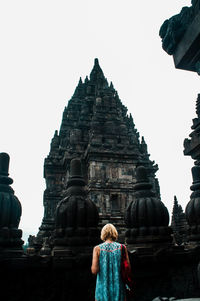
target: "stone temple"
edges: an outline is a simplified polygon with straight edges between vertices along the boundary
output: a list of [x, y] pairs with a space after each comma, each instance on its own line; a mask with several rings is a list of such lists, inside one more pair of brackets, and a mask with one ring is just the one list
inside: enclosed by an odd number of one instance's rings
[[81, 160], [84, 177], [87, 187], [88, 198], [94, 202], [98, 207], [100, 218], [100, 224], [104, 224], [108, 222], [114, 223], [123, 234], [124, 226], [124, 210], [133, 198], [133, 189], [136, 179], [135, 171], [137, 166], [142, 165], [148, 170], [148, 177], [153, 186], [153, 189], [158, 196], [160, 195], [158, 181], [154, 175], [158, 168], [149, 158], [149, 156], [144, 138], [139, 139], [139, 134], [136, 129], [131, 115], [127, 115], [127, 109], [122, 103], [117, 92], [114, 88], [111, 81], [110, 85], [105, 77], [97, 59], [95, 59], [93, 68], [88, 79], [87, 76], [84, 82], [80, 79], [73, 95], [64, 111], [59, 133], [56, 131], [51, 143], [50, 153], [45, 160], [44, 165], [44, 176], [46, 180], [46, 189], [44, 193], [44, 215], [38, 235], [39, 238], [49, 236], [55, 228], [55, 212], [57, 204], [66, 195], [66, 187], [69, 177], [69, 171], [70, 161], [74, 158], [78, 158]]
[[[191, 156], [194, 161], [192, 172], [193, 181], [190, 188], [192, 192], [184, 213], [175, 196], [171, 226], [169, 226], [169, 212], [161, 200], [158, 181], [155, 176], [158, 167], [150, 160], [144, 137], [140, 140], [131, 115], [127, 116], [127, 108], [122, 104], [112, 83], [109, 86], [96, 58], [89, 78], [85, 79], [84, 83], [80, 80], [74, 94], [65, 109], [59, 133], [56, 131], [51, 143], [51, 150], [44, 163], [44, 175], [47, 187], [44, 193], [44, 216], [36, 238], [30, 235], [28, 249], [23, 248], [22, 230], [18, 229], [22, 211], [21, 205], [11, 186], [13, 181], [9, 176], [9, 154], [0, 153], [0, 258], [1, 281], [0, 300], [17, 301], [72, 301], [76, 300], [93, 301], [96, 280], [91, 273], [92, 248], [100, 242], [99, 233], [100, 228], [104, 223], [111, 222], [116, 225], [120, 233], [120, 241], [126, 244], [129, 254], [133, 275], [134, 296], [126, 301], [147, 301], [200, 300], [200, 94], [198, 94], [196, 105], [196, 117], [192, 122], [192, 131], [189, 137], [184, 140], [184, 155]], [[191, 0], [191, 7], [184, 7], [179, 14], [172, 17], [164, 22], [160, 30], [163, 49], [173, 56], [176, 68], [200, 73], [200, 0]]]

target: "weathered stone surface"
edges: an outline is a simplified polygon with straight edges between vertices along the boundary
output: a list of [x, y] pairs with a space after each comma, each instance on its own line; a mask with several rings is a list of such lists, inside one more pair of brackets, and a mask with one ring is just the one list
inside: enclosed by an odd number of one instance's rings
[[175, 67], [179, 69], [180, 69], [197, 72], [200, 76], [200, 46], [199, 48], [200, 42], [200, 10], [199, 12], [194, 18], [188, 28], [183, 37], [180, 41], [173, 55]]
[[165, 51], [170, 55], [174, 53], [177, 47], [177, 46], [184, 34], [189, 25], [192, 21], [194, 16], [194, 12], [193, 7], [183, 7], [180, 13], [172, 17], [164, 22], [160, 29], [160, 30], [159, 34], [162, 39], [162, 46]]
[[192, 7], [183, 7], [180, 13], [172, 17], [164, 22], [160, 29], [159, 33], [162, 40], [162, 47], [168, 54], [173, 55], [175, 66], [177, 68], [196, 72], [200, 74], [200, 18], [200, 0], [195, 0], [197, 1], [192, 1]]

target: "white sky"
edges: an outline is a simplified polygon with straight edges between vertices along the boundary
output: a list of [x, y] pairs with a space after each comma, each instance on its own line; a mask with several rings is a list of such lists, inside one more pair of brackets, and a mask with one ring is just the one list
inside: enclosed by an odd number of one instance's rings
[[95, 57], [99, 58], [100, 64], [108, 81], [112, 81], [123, 103], [132, 114], [137, 130], [146, 140], [151, 158], [160, 166], [157, 174], [160, 184], [162, 200], [171, 213], [174, 195], [176, 195], [180, 204], [185, 208], [191, 194], [190, 187], [192, 183], [191, 170], [193, 163], [191, 158], [183, 156], [183, 141], [191, 131], [192, 119], [196, 117], [195, 108], [197, 95], [199, 91], [199, 76], [194, 73], [175, 69], [172, 57], [166, 54], [162, 49], [158, 32], [160, 27], [165, 20], [180, 11], [183, 6], [190, 6], [190, 1], [170, 0], [139, 1], [129, 0], [83, 0], [64, 1], [58, 0], [23, 0], [1, 0], [0, 5], [0, 100], [1, 104], [0, 133], [0, 151], [10, 153], [10, 175], [14, 180], [12, 186], [21, 202], [23, 210], [20, 227], [25, 233], [36, 234], [41, 223], [43, 215], [43, 192], [45, 188], [45, 183], [43, 177], [43, 168], [44, 158], [49, 154], [50, 142], [55, 130], [59, 129], [64, 108], [71, 97], [81, 75], [83, 80], [91, 71]]

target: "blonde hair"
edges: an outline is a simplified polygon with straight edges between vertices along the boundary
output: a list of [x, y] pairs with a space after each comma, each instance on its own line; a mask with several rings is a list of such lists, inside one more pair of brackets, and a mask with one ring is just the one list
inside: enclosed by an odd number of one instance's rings
[[104, 241], [108, 239], [110, 239], [114, 241], [117, 240], [118, 236], [118, 233], [114, 225], [109, 223], [107, 224], [103, 227], [101, 231], [101, 235], [100, 237], [102, 241]]

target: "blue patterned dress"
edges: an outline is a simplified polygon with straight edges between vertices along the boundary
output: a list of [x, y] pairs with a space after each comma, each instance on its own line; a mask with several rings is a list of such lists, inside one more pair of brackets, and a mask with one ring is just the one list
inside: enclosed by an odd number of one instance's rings
[[97, 275], [95, 298], [96, 301], [125, 301], [125, 292], [124, 285], [121, 279], [121, 275], [120, 271], [121, 265], [121, 244], [114, 242], [106, 242], [99, 245], [100, 249], [99, 264], [99, 271]]

